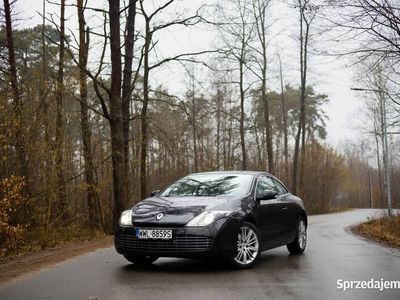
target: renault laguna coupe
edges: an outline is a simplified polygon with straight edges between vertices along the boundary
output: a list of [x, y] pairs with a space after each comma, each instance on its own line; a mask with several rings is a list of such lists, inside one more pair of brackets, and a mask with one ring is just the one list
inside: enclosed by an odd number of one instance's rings
[[122, 212], [115, 234], [115, 245], [117, 252], [121, 254], [129, 261], [138, 265], [150, 264], [160, 257], [205, 258], [220, 257], [237, 268], [248, 268], [255, 264], [262, 251], [286, 245], [290, 254], [301, 254], [305, 250], [307, 238], [307, 217], [302, 200], [290, 193], [280, 180], [270, 174], [262, 172], [233, 171], [231, 172], [208, 172], [191, 174], [177, 181], [162, 191], [153, 192], [151, 196], [135, 205], [132, 209]]

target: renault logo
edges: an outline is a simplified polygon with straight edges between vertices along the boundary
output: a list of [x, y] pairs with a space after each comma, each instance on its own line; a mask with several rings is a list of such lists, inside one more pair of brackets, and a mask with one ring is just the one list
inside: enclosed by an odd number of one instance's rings
[[164, 214], [162, 213], [160, 213], [156, 216], [156, 220], [161, 220], [159, 219], [163, 218]]

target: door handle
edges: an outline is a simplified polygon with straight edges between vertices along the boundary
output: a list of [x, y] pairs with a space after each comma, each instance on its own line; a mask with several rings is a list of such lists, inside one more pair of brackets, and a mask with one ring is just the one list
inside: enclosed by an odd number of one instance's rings
[[283, 207], [282, 210], [283, 211], [287, 211], [287, 207]]

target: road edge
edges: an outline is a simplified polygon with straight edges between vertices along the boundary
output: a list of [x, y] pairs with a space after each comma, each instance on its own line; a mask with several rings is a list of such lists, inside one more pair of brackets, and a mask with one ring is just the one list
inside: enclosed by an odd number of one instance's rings
[[377, 239], [372, 238], [366, 235], [360, 234], [354, 230], [361, 224], [365, 222], [358, 222], [360, 223], [353, 224], [345, 227], [344, 229], [346, 232], [360, 240], [362, 240], [368, 243], [377, 245], [394, 252], [400, 252], [400, 248], [395, 247], [390, 244], [384, 242], [384, 241]]
[[16, 281], [22, 280], [35, 274], [46, 270], [64, 262], [86, 254], [111, 247], [114, 239], [113, 235], [109, 235], [101, 238], [87, 241], [72, 242], [65, 245], [47, 249], [43, 251], [29, 253], [9, 259], [0, 262], [0, 289], [11, 284]]

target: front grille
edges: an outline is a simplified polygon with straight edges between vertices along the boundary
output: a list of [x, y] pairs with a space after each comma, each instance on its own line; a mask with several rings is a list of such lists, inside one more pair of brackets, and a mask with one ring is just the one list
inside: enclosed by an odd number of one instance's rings
[[117, 248], [123, 250], [128, 250], [153, 251], [176, 252], [191, 252], [202, 251], [206, 250], [210, 248], [212, 242], [211, 238], [205, 236], [183, 235], [176, 235], [170, 240], [137, 239], [136, 237], [130, 234], [118, 234], [115, 239], [115, 243]]

